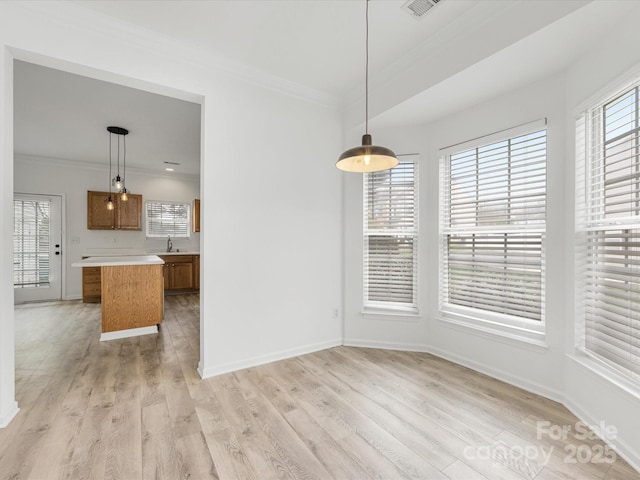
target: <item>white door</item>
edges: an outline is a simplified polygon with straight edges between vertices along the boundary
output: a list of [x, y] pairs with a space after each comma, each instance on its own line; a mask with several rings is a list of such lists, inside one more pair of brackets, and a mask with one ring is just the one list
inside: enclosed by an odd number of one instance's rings
[[61, 213], [62, 200], [60, 196], [49, 195], [14, 194], [14, 286], [15, 302], [20, 303], [32, 301], [61, 300], [62, 242]]

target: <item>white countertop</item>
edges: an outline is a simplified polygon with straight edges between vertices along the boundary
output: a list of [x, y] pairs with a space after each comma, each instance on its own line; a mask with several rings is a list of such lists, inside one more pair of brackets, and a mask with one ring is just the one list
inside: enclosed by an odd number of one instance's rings
[[71, 263], [73, 267], [91, 267], [114, 266], [148, 265], [159, 264], [164, 264], [165, 262], [156, 255], [134, 255], [112, 256], [97, 256], [86, 258], [78, 262]]
[[178, 251], [174, 250], [170, 252], [154, 252], [150, 253], [150, 254], [162, 256], [177, 255], [200, 255], [200, 252], [192, 251]]
[[161, 256], [170, 255], [200, 255], [200, 251], [182, 251], [172, 250], [171, 252], [159, 251], [148, 251], [141, 249], [117, 249], [95, 248], [86, 249], [82, 256], [83, 259], [100, 257], [113, 257], [136, 256], [161, 255]]

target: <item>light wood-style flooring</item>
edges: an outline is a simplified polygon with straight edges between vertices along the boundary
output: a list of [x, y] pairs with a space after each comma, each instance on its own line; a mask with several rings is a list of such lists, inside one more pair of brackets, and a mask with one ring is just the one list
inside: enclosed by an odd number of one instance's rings
[[606, 447], [600, 440], [557, 439], [537, 428], [538, 422], [573, 427], [578, 420], [561, 405], [428, 354], [339, 347], [202, 381], [196, 371], [199, 352], [198, 295], [167, 296], [166, 317], [159, 334], [99, 343], [100, 305], [69, 302], [23, 305], [16, 308], [17, 397], [21, 411], [7, 428], [0, 430], [0, 479], [161, 479], [244, 479], [367, 480], [371, 479], [550, 480], [640, 479], [640, 475], [619, 458], [613, 463], [604, 463]]

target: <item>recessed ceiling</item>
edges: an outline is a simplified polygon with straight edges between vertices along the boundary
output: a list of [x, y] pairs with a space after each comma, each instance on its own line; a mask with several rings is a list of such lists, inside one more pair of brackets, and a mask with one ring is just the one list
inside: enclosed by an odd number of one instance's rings
[[[308, 87], [337, 96], [342, 96], [363, 82], [365, 56], [365, 0], [244, 0], [210, 1], [194, 0], [174, 1], [152, 0], [137, 1], [79, 0], [74, 3], [154, 34], [198, 48], [241, 65], [246, 65]], [[440, 30], [483, 3], [496, 3], [488, 0], [444, 0], [418, 23], [401, 9], [406, 0], [372, 0], [369, 7], [370, 35], [370, 69], [374, 71], [392, 62], [400, 55], [437, 36]], [[484, 13], [476, 11], [473, 15], [477, 21]], [[489, 13], [497, 6], [482, 10]]]
[[[633, 2], [573, 0], [442, 0], [418, 22], [403, 10], [404, 0], [370, 0], [370, 116], [373, 125], [394, 125], [429, 121], [552, 74], [574, 61], [586, 49], [599, 40], [594, 31], [606, 32]], [[87, 15], [88, 21], [105, 22], [163, 42], [169, 42], [200, 52], [228, 67], [235, 66], [283, 80], [282, 86], [293, 83], [333, 97], [344, 109], [344, 128], [349, 129], [363, 121], [365, 0], [306, 0], [126, 1], [78, 0], [67, 3]], [[199, 174], [200, 105], [19, 62], [15, 65], [15, 151], [20, 154], [104, 162], [106, 155], [101, 146], [107, 144], [106, 125], [118, 125], [129, 129], [127, 165], [164, 171], [164, 161], [179, 162], [182, 173]]]

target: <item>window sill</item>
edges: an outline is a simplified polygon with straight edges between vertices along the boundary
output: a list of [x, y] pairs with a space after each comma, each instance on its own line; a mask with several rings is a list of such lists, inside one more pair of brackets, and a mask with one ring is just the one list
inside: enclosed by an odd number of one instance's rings
[[476, 335], [510, 344], [524, 345], [535, 351], [546, 351], [549, 347], [545, 340], [545, 333], [519, 327], [512, 326], [452, 313], [440, 311], [437, 320], [448, 327]]
[[405, 322], [417, 322], [421, 317], [417, 308], [377, 308], [365, 307], [361, 313], [365, 319], [376, 320], [407, 321]]

